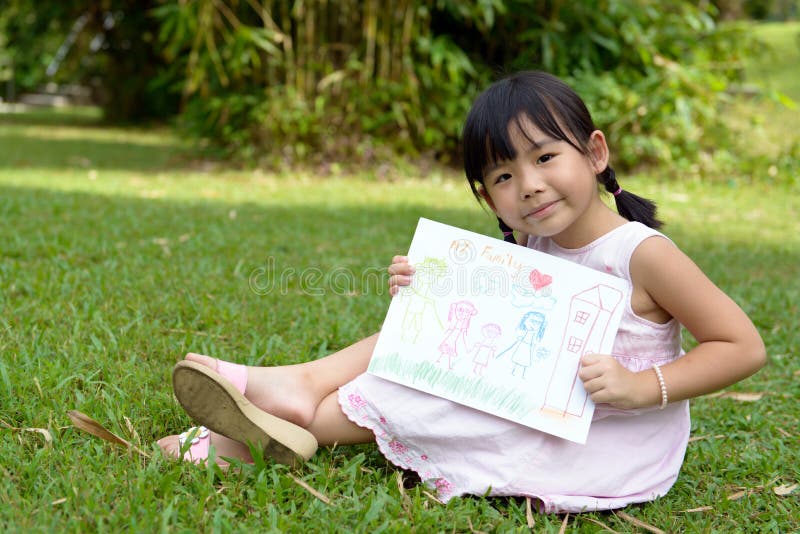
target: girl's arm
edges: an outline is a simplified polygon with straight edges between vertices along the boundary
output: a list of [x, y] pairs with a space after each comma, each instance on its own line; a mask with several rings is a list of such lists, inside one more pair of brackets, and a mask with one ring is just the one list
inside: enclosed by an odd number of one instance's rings
[[[705, 274], [682, 252], [668, 240], [661, 238], [649, 238], [637, 247], [631, 259], [631, 275], [634, 287], [634, 311], [645, 317], [673, 316], [697, 339], [698, 345], [680, 358], [661, 367], [670, 402], [691, 398], [715, 391], [740, 381], [760, 369], [766, 363], [766, 351], [760, 336], [751, 321], [739, 306], [711, 282]], [[581, 379], [595, 402], [609, 403], [620, 408], [633, 408], [659, 405], [661, 401], [661, 390], [655, 370], [649, 369], [639, 372], [628, 371], [611, 357], [603, 355], [587, 355], [582, 360]]]

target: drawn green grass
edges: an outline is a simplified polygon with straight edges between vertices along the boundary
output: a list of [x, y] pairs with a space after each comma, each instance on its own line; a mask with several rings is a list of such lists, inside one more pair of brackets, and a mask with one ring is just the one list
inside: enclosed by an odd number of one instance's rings
[[462, 403], [485, 406], [498, 415], [519, 419], [531, 410], [530, 401], [516, 388], [499, 386], [490, 384], [480, 377], [462, 377], [428, 361], [415, 362], [405, 359], [395, 352], [373, 358], [369, 369], [378, 374], [383, 373], [390, 374], [417, 387], [426, 386]]

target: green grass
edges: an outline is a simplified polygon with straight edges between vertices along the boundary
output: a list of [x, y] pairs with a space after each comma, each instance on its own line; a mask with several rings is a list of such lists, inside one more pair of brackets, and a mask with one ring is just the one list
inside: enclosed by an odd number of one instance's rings
[[770, 89], [777, 90], [785, 94], [797, 102], [800, 102], [800, 22], [786, 22], [782, 23], [761, 23], [754, 26], [755, 35], [767, 45], [769, 49], [766, 56], [753, 62], [748, 67], [748, 74]]
[[[390, 300], [383, 285], [370, 278], [343, 288], [339, 278], [301, 278], [298, 273], [313, 266], [328, 274], [338, 268], [354, 274], [383, 271], [391, 255], [406, 249], [420, 215], [495, 236], [493, 219], [477, 206], [458, 174], [438, 169], [422, 178], [409, 173], [392, 182], [375, 181], [370, 174], [319, 179], [311, 172], [238, 171], [192, 161], [184, 146], [164, 130], [99, 127], [93, 113], [0, 115], [0, 337], [0, 530], [33, 532], [140, 531], [452, 532], [527, 532], [524, 500], [471, 497], [440, 505], [417, 486], [400, 491], [397, 472], [372, 445], [325, 449], [296, 471], [268, 463], [224, 473], [161, 459], [152, 443], [163, 435], [184, 429], [191, 423], [171, 395], [171, 366], [189, 350], [252, 364], [287, 364], [320, 357], [377, 330]], [[774, 488], [800, 483], [800, 364], [797, 360], [800, 323], [800, 203], [797, 190], [786, 186], [665, 182], [644, 175], [623, 178], [625, 187], [659, 201], [668, 234], [754, 319], [771, 355], [768, 367], [729, 391], [764, 394], [753, 403], [720, 396], [693, 400], [692, 436], [682, 474], [669, 494], [658, 501], [624, 510], [633, 517], [670, 532], [787, 532], [800, 529], [799, 489], [787, 496], [776, 495]], [[125, 452], [72, 427], [65, 411], [78, 408], [152, 455], [149, 459]], [[569, 517], [567, 531], [597, 532], [597, 521], [621, 533], [638, 530], [628, 520], [608, 512]], [[285, 274], [284, 285], [269, 292], [252, 291], [250, 277], [269, 266]], [[558, 532], [564, 517], [536, 516], [536, 532]], [[301, 479], [331, 500], [326, 505], [291, 478]], [[787, 128], [785, 135], [797, 141], [797, 128]], [[52, 444], [43, 438], [36, 428], [50, 432]]]
[[[287, 276], [284, 288], [263, 295], [252, 291], [247, 279], [273, 257], [277, 270], [319, 267], [324, 273], [341, 267], [355, 274], [383, 269], [391, 255], [406, 248], [419, 215], [486, 233], [494, 233], [493, 219], [475, 204], [465, 184], [445, 171], [424, 181], [412, 176], [388, 184], [363, 177], [317, 179], [309, 174], [238, 171], [203, 172], [183, 163], [182, 146], [165, 132], [99, 128], [90, 124], [45, 125], [20, 119], [0, 126], [0, 212], [5, 223], [0, 229], [0, 418], [14, 428], [46, 428], [54, 438], [50, 445], [35, 431], [0, 429], [0, 525], [22, 531], [148, 530], [443, 531], [514, 531], [526, 529], [524, 500], [469, 497], [440, 506], [418, 486], [399, 492], [396, 472], [372, 446], [327, 448], [294, 474], [331, 499], [327, 506], [296, 483], [284, 466], [245, 467], [225, 475], [165, 460], [154, 454], [153, 440], [190, 425], [171, 395], [169, 376], [173, 363], [190, 349], [251, 364], [286, 364], [319, 357], [378, 329], [389, 300], [380, 284], [335, 289], [330, 278], [315, 282]], [[732, 390], [765, 393], [760, 401], [746, 403], [727, 398], [703, 398], [693, 402], [693, 436], [681, 476], [668, 497], [626, 512], [668, 531], [785, 531], [798, 527], [797, 494], [780, 498], [772, 488], [799, 482], [798, 362], [800, 235], [797, 191], [763, 187], [662, 183], [641, 176], [626, 179], [626, 186], [660, 202], [670, 235], [751, 315], [765, 338], [771, 358], [769, 367]], [[71, 427], [66, 410], [79, 409], [152, 454], [151, 460], [131, 455]], [[571, 528], [592, 533], [599, 521], [620, 532], [635, 528], [614, 514], [598, 513], [568, 520]], [[557, 531], [563, 518], [537, 516], [536, 531]], [[728, 501], [744, 488], [747, 495]]]
[[[757, 171], [757, 175], [751, 178], [758, 180], [776, 179], [788, 183], [795, 180], [800, 164], [785, 160], [800, 154], [800, 144], [797, 133], [797, 126], [800, 122], [800, 22], [782, 23], [760, 23], [752, 25], [753, 34], [766, 46], [762, 53], [748, 60], [745, 65], [747, 83], [761, 88], [759, 96], [735, 98], [727, 111], [728, 122], [735, 128], [743, 153], [764, 155], [774, 167], [764, 172]], [[779, 174], [792, 174], [792, 176], [779, 176]]]

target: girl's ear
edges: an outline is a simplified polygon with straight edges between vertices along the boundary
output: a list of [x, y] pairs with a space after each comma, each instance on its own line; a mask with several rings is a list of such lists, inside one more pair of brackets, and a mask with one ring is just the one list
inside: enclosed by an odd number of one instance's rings
[[591, 164], [595, 174], [599, 174], [607, 168], [610, 156], [608, 146], [603, 132], [599, 130], [594, 130], [590, 136], [588, 146], [589, 145]]
[[496, 208], [490, 196], [484, 187], [480, 186], [478, 189], [480, 195], [490, 208], [493, 212], [497, 212]]

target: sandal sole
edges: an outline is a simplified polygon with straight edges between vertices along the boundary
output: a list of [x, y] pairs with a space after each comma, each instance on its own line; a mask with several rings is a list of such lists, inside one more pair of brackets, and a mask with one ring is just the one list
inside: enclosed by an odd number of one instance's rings
[[258, 408], [251, 403], [224, 377], [209, 367], [190, 361], [181, 361], [174, 368], [172, 377], [174, 393], [187, 414], [196, 422], [220, 434], [245, 444], [253, 444], [263, 451], [264, 458], [270, 458], [279, 463], [294, 466], [310, 458], [318, 448], [318, 444], [314, 436], [304, 428], [270, 414]]

